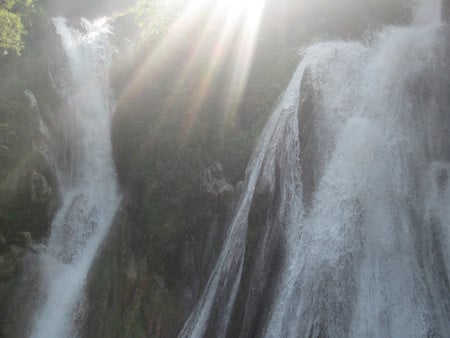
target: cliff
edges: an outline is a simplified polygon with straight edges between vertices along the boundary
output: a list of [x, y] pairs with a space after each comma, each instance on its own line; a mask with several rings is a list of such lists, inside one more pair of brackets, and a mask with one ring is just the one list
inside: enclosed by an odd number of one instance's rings
[[[115, 161], [124, 195], [124, 200], [107, 239], [98, 255], [87, 285], [89, 304], [83, 330], [85, 337], [175, 337], [203, 289], [220, 250], [232, 208], [236, 201], [255, 140], [299, 60], [298, 49], [315, 39], [359, 37], [371, 25], [389, 22], [403, 22], [408, 15], [400, 2], [393, 8], [389, 1], [369, 1], [347, 8], [340, 2], [323, 1], [315, 8], [305, 8], [291, 0], [268, 2], [262, 21], [246, 85], [240, 101], [233, 102], [232, 109], [227, 101], [235, 88], [232, 75], [241, 58], [225, 52], [218, 71], [206, 82], [222, 21], [206, 35], [203, 44], [186, 71], [187, 58], [197, 46], [191, 37], [201, 33], [208, 18], [207, 12], [168, 44], [163, 36], [150, 35], [146, 40], [139, 40], [139, 27], [133, 14], [119, 15], [114, 24], [118, 50], [112, 72], [113, 86], [118, 103], [113, 122], [113, 144]], [[0, 56], [0, 76], [7, 79], [0, 88], [0, 178], [0, 336], [10, 337], [20, 324], [20, 314], [31, 314], [16, 310], [18, 287], [30, 271], [23, 270], [24, 258], [36, 259], [36, 246], [45, 241], [51, 220], [58, 205], [58, 186], [45, 152], [64, 153], [63, 129], [58, 118], [59, 100], [51, 74], [59, 69], [57, 38], [49, 19], [51, 15], [92, 16], [105, 12], [116, 12], [130, 4], [126, 1], [91, 3], [47, 0], [43, 2], [22, 56]], [[245, 304], [238, 302], [231, 333], [251, 332], [264, 301], [262, 295], [270, 283], [262, 285], [253, 279], [259, 273], [251, 269], [257, 252], [265, 251], [266, 265], [260, 271], [274, 271], [280, 259], [277, 239], [263, 247], [259, 244], [270, 229], [265, 228], [266, 205], [271, 196], [263, 189], [258, 191], [249, 221], [249, 249], [246, 253], [242, 293], [256, 285], [254, 302], [247, 308], [249, 319], [245, 327], [241, 320]], [[236, 52], [238, 41], [233, 40], [229, 49]], [[206, 95], [201, 97], [205, 85], [209, 85]]]

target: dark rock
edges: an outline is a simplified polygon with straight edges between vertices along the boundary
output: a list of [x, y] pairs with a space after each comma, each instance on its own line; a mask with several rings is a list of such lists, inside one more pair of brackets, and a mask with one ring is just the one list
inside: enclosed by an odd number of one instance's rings
[[37, 171], [33, 170], [31, 178], [31, 199], [33, 203], [42, 202], [52, 204], [55, 199], [55, 197], [52, 189], [48, 183], [45, 177], [38, 173]]
[[0, 234], [0, 253], [1, 253], [7, 250], [8, 247], [7, 244], [6, 238]]
[[26, 248], [30, 247], [33, 241], [33, 240], [32, 236], [30, 232], [19, 232], [17, 235], [17, 237], [15, 242], [18, 246], [22, 248]]
[[218, 162], [213, 162], [204, 172], [203, 184], [205, 191], [215, 196], [220, 195], [224, 193], [233, 191], [232, 185], [228, 183], [225, 177], [223, 170], [222, 164]]
[[450, 0], [444, 0], [442, 4], [442, 17], [445, 22], [450, 22]]
[[157, 275], [155, 275], [154, 278], [155, 283], [157, 284], [159, 288], [164, 289], [166, 286], [166, 284], [163, 276]]
[[316, 112], [317, 107], [320, 100], [320, 93], [317, 93], [314, 87], [314, 83], [310, 71], [306, 70], [301, 83], [301, 101], [298, 109], [299, 133], [299, 139], [302, 149], [300, 156], [302, 165], [302, 179], [304, 198], [304, 204], [308, 207], [313, 197], [313, 195], [316, 189], [318, 173], [316, 168], [321, 167], [317, 165], [320, 160], [318, 155], [317, 142], [318, 136], [315, 131], [317, 130], [318, 116]]
[[4, 254], [0, 255], [0, 283], [5, 282], [15, 277], [19, 268], [21, 259], [23, 257], [24, 251], [21, 247], [11, 246], [10, 250]]

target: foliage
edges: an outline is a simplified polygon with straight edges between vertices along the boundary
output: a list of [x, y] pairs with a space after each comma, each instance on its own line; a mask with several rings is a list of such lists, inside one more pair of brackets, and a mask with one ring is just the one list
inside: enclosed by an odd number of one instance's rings
[[28, 18], [34, 9], [34, 5], [33, 0], [0, 0], [0, 48], [5, 54], [9, 49], [19, 54], [23, 50], [24, 46], [23, 38], [27, 31], [27, 27], [31, 25]]
[[[37, 120], [36, 109], [30, 105], [30, 101], [24, 93], [27, 89], [33, 92], [40, 104], [42, 118], [53, 107], [56, 96], [48, 75], [48, 70], [50, 55], [54, 50], [53, 36], [49, 36], [50, 20], [44, 11], [34, 11], [33, 1], [8, 1], [0, 0], [0, 11], [6, 9], [11, 13], [15, 12], [20, 18], [24, 28], [33, 27], [23, 39], [22, 43], [26, 43], [26, 47], [21, 52], [21, 57], [17, 57], [14, 52], [0, 56], [0, 119], [0, 234], [9, 237], [18, 231], [30, 231], [35, 239], [44, 235], [51, 215], [47, 214], [48, 204], [31, 201], [31, 177], [33, 170], [41, 173], [46, 170], [43, 158], [38, 154], [36, 146], [38, 142]], [[0, 24], [0, 35], [5, 32], [5, 27]], [[11, 51], [19, 52], [10, 48]]]
[[22, 36], [24, 35], [25, 31], [19, 16], [15, 14], [10, 12], [3, 8], [0, 8], [0, 49], [6, 50], [10, 49], [18, 53], [23, 49], [23, 45]]
[[163, 35], [168, 29], [180, 12], [183, 6], [184, 1], [174, 1], [170, 2], [162, 0], [138, 0], [135, 12], [138, 22], [142, 29], [142, 32], [144, 39], [150, 35], [157, 36]]

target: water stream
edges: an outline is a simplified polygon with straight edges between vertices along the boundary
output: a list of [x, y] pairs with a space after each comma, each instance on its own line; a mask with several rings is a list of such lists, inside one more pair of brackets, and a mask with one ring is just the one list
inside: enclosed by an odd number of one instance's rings
[[64, 131], [65, 142], [63, 154], [56, 163], [55, 169], [62, 198], [62, 204], [52, 223], [50, 236], [45, 249], [40, 258], [41, 282], [41, 306], [36, 313], [31, 338], [53, 338], [76, 337], [87, 305], [84, 292], [87, 276], [96, 254], [108, 231], [121, 199], [112, 154], [112, 149], [110, 137], [113, 103], [108, 76], [113, 50], [110, 40], [110, 31], [107, 19], [101, 19], [91, 22], [83, 19], [79, 28], [70, 27], [68, 22], [62, 18], [56, 18], [54, 25], [61, 40], [66, 60], [66, 67], [59, 73], [60, 93], [65, 105], [60, 113], [65, 125]]
[[[260, 277], [271, 273], [253, 275], [243, 312], [243, 326], [253, 320], [252, 331], [241, 330], [241, 337], [446, 337], [450, 331], [450, 138], [450, 37], [448, 24], [441, 22], [441, 1], [421, 1], [411, 25], [406, 27], [386, 27], [363, 43], [338, 41], [318, 43], [304, 50], [302, 61], [258, 141], [248, 168], [240, 201], [229, 226], [220, 256], [203, 293], [181, 332], [180, 337], [203, 337], [212, 327], [217, 336], [226, 337], [241, 281], [246, 249], [249, 212], [256, 193], [265, 189], [279, 197], [269, 201], [267, 223], [269, 227], [281, 226], [283, 236], [282, 266], [273, 286], [264, 290], [258, 311], [251, 307], [253, 290], [258, 288]], [[259, 253], [262, 258], [268, 253], [261, 249]]]

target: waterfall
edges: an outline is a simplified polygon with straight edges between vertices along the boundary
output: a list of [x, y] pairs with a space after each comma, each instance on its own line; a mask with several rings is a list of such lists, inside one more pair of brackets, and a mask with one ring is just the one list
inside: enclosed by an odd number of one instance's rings
[[[269, 198], [267, 228], [280, 227], [283, 234], [282, 266], [271, 287], [260, 288], [261, 271], [257, 266], [262, 260], [254, 259], [247, 301], [240, 311], [244, 314], [240, 337], [446, 337], [450, 331], [450, 85], [450, 28], [440, 20], [441, 2], [432, 0], [418, 3], [413, 23], [407, 27], [387, 27], [364, 43], [337, 41], [318, 43], [304, 50], [302, 61], [260, 136], [247, 169], [244, 186], [221, 252], [203, 293], [180, 333], [180, 337], [204, 337], [212, 329], [218, 337], [226, 336], [243, 273], [246, 250], [248, 218], [254, 196], [264, 189], [277, 198]], [[262, 300], [257, 311], [252, 308], [252, 298], [259, 293]], [[259, 243], [259, 257], [266, 257], [266, 243]], [[268, 241], [267, 235], [260, 240]]]
[[113, 51], [107, 19], [101, 19], [91, 22], [83, 20], [80, 30], [69, 26], [68, 22], [62, 18], [56, 18], [53, 23], [60, 37], [67, 62], [66, 69], [59, 74], [60, 93], [65, 103], [61, 115], [66, 127], [64, 131], [65, 143], [63, 154], [56, 163], [56, 175], [59, 181], [62, 203], [52, 223], [50, 236], [44, 251], [40, 257], [41, 283], [40, 307], [36, 312], [31, 338], [58, 338], [78, 336], [77, 328], [80, 324], [87, 303], [84, 292], [87, 276], [96, 254], [108, 231], [121, 199], [112, 156], [112, 149], [110, 137], [111, 117], [113, 105], [108, 75]]
[[[295, 76], [286, 92], [266, 126], [254, 151], [247, 170], [246, 179], [236, 212], [229, 226], [224, 245], [217, 262], [205, 289], [196, 307], [188, 319], [179, 337], [201, 337], [205, 333], [214, 303], [219, 304], [223, 307], [221, 317], [221, 322], [218, 336], [224, 336], [230, 317], [231, 312], [236, 296], [242, 272], [249, 212], [259, 176], [271, 169], [268, 163], [273, 163], [275, 154], [269, 150], [273, 149], [292, 118], [292, 112], [296, 111], [299, 94], [297, 90], [300, 83], [300, 76]], [[302, 69], [299, 69], [296, 74], [300, 74]]]

